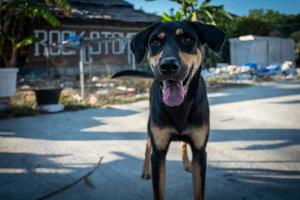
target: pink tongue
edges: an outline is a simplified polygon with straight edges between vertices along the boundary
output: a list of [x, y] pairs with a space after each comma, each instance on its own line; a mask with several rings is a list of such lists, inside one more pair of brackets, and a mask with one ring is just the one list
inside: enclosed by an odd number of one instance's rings
[[163, 84], [163, 100], [166, 105], [171, 107], [173, 106], [177, 106], [181, 104], [183, 102], [185, 93], [184, 90], [184, 88], [181, 82], [177, 81], [164, 81]]

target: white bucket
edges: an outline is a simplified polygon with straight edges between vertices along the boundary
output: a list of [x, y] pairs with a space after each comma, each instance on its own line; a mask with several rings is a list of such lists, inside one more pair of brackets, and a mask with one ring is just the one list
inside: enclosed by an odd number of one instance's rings
[[0, 68], [0, 97], [10, 97], [15, 95], [16, 91], [17, 75], [18, 69], [16, 68]]

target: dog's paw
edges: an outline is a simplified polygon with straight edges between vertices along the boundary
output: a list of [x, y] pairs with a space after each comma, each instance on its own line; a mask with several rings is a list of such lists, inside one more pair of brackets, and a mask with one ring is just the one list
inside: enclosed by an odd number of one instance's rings
[[186, 164], [188, 163], [184, 164], [184, 167], [183, 165], [184, 170], [190, 173], [192, 173], [192, 170], [191, 163]]
[[192, 173], [192, 169], [189, 167], [184, 167], [184, 170], [190, 173]]
[[147, 173], [143, 172], [141, 176], [142, 179], [147, 180], [151, 179], [151, 177], [150, 173]]

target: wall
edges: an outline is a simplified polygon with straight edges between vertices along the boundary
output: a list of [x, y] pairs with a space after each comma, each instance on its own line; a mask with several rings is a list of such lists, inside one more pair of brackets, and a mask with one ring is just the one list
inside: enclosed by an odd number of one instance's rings
[[266, 66], [272, 64], [280, 64], [287, 60], [291, 61], [295, 64], [294, 42], [292, 39], [288, 39], [272, 37], [267, 37], [253, 36], [243, 36], [239, 38], [234, 38], [230, 39], [230, 54], [231, 64], [238, 65], [242, 65], [248, 62], [256, 63], [262, 66]]
[[97, 67], [102, 67], [121, 66], [126, 65], [131, 66], [133, 63], [133, 56], [129, 47], [131, 39], [135, 34], [141, 30], [141, 28], [130, 27], [124, 28], [113, 26], [80, 25], [71, 25], [65, 24], [61, 26], [53, 28], [40, 26], [33, 27], [33, 34], [40, 39], [30, 50], [28, 61], [30, 67], [43, 67], [47, 66], [47, 50], [49, 53], [48, 65], [59, 67], [71, 67], [78, 66], [79, 58], [79, 50], [73, 49], [51, 48], [47, 49], [47, 46], [60, 45], [69, 35], [79, 34], [84, 31], [84, 38], [88, 39], [109, 38], [115, 38], [111, 41], [107, 41], [87, 46], [85, 49], [85, 55], [84, 63]]

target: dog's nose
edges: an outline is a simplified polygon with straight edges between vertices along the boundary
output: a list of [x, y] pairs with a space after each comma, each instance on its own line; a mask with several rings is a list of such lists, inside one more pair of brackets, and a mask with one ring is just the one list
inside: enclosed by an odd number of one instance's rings
[[171, 75], [177, 72], [178, 70], [179, 72], [179, 68], [180, 68], [178, 60], [174, 58], [166, 58], [162, 60], [159, 67], [160, 72], [164, 75]]

